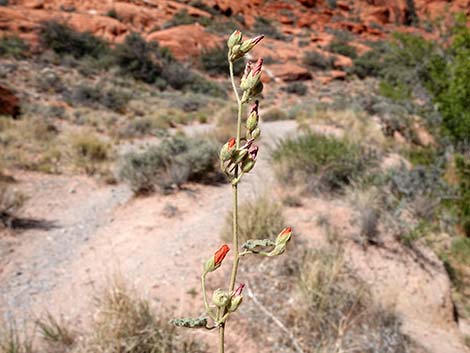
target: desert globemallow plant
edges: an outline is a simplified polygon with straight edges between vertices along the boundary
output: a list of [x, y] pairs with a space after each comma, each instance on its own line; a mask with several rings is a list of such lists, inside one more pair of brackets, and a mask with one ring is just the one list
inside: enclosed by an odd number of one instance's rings
[[[222, 147], [219, 155], [221, 168], [231, 182], [233, 193], [233, 216], [232, 233], [233, 265], [228, 286], [226, 289], [219, 288], [214, 291], [210, 303], [206, 291], [206, 277], [219, 268], [230, 249], [229, 245], [222, 245], [211, 258], [207, 260], [202, 269], [201, 282], [205, 311], [205, 315], [198, 318], [183, 318], [172, 320], [176, 326], [212, 330], [217, 329], [219, 333], [218, 353], [224, 353], [225, 339], [225, 329], [228, 318], [242, 305], [244, 284], [240, 284], [236, 287], [238, 269], [241, 258], [248, 255], [255, 255], [269, 257], [281, 255], [285, 250], [292, 235], [292, 230], [289, 226], [282, 230], [275, 240], [267, 239], [250, 239], [240, 246], [239, 241], [238, 200], [238, 185], [243, 176], [251, 171], [255, 165], [259, 148], [254, 142], [259, 138], [261, 131], [258, 125], [259, 119], [259, 101], [255, 99], [262, 91], [261, 73], [263, 62], [262, 58], [258, 59], [255, 63], [247, 62], [239, 87], [238, 87], [234, 77], [234, 62], [241, 59], [256, 45], [262, 40], [264, 36], [259, 36], [244, 40], [241, 31], [236, 31], [228, 38], [228, 58], [230, 77], [233, 89], [238, 105], [237, 127], [236, 136], [229, 139]], [[242, 111], [243, 105], [253, 102], [245, 122], [245, 133], [242, 137]], [[243, 94], [239, 94], [238, 88]]]

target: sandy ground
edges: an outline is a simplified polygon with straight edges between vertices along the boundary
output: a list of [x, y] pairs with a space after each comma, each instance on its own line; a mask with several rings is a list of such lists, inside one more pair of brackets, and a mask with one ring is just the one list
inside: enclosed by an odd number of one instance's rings
[[[191, 295], [192, 290], [199, 294], [199, 279], [202, 263], [221, 245], [220, 230], [231, 207], [231, 189], [230, 185], [214, 186], [188, 185], [184, 190], [168, 196], [156, 195], [144, 198], [133, 198], [126, 185], [101, 186], [88, 177], [49, 176], [22, 172], [17, 176], [19, 188], [32, 196], [26, 207], [26, 216], [53, 221], [53, 228], [46, 230], [27, 230], [15, 236], [7, 235], [0, 238], [0, 315], [4, 317], [14, 315], [20, 322], [44, 312], [45, 308], [53, 314], [61, 314], [77, 323], [87, 321], [85, 314], [94, 294], [118, 273], [157, 304], [172, 308], [176, 315], [198, 315], [202, 309], [200, 297]], [[318, 217], [326, 217], [333, 221], [336, 230], [344, 239], [350, 263], [372, 287], [375, 294], [386, 305], [393, 306], [403, 319], [405, 332], [424, 346], [432, 353], [462, 353], [467, 351], [452, 315], [449, 282], [442, 266], [433, 254], [424, 251], [424, 262], [392, 242], [387, 250], [372, 247], [366, 252], [352, 241], [351, 210], [339, 201], [305, 197], [303, 208], [287, 208], [285, 217], [310, 247], [320, 242], [325, 233], [317, 223]], [[267, 144], [283, 136], [296, 133], [296, 122], [264, 123], [259, 163], [241, 184], [241, 199], [264, 193], [276, 194], [274, 179], [269, 167]], [[229, 336], [231, 352], [239, 350], [239, 337]], [[227, 266], [214, 277], [215, 283], [222, 281], [231, 266]], [[250, 351], [251, 347], [243, 347], [243, 351]], [[201, 333], [205, 338], [212, 333]]]

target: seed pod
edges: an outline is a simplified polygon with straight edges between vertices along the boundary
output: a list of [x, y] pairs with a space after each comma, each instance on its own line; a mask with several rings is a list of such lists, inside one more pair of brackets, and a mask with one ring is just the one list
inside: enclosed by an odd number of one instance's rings
[[229, 293], [219, 288], [220, 289], [215, 290], [212, 297], [212, 301], [217, 307], [221, 308], [225, 307], [229, 304], [230, 300], [231, 297]]
[[239, 30], [235, 30], [231, 35], [228, 40], [227, 43], [229, 49], [231, 49], [236, 45], [237, 45], [241, 44], [243, 35], [242, 34]]

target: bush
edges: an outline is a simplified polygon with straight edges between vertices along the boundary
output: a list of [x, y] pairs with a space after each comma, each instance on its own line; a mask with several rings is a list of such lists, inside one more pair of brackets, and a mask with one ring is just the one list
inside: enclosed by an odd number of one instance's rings
[[[227, 75], [229, 71], [229, 68], [227, 60], [227, 56], [228, 50], [225, 45], [223, 46], [216, 46], [210, 49], [203, 51], [200, 57], [201, 64], [203, 69], [209, 74], [214, 76], [219, 75]], [[234, 62], [234, 74], [237, 76], [241, 75], [244, 69], [244, 60], [239, 60]]]
[[270, 38], [278, 40], [285, 40], [289, 39], [285, 35], [281, 33], [271, 20], [268, 19], [260, 16], [256, 17], [255, 22], [252, 29], [254, 33], [261, 33], [265, 35]]
[[220, 175], [218, 171], [218, 144], [213, 141], [209, 141], [198, 138], [189, 138], [178, 135], [173, 137], [163, 140], [160, 145], [150, 147], [146, 150], [142, 152], [131, 152], [123, 156], [119, 168], [119, 177], [129, 183], [135, 194], [144, 194], [156, 191], [165, 192], [180, 186], [188, 181], [203, 182], [208, 182], [218, 180]]
[[9, 0], [0, 0], [0, 6], [8, 6], [9, 4]]
[[371, 50], [360, 56], [355, 58], [353, 62], [352, 73], [356, 74], [361, 80], [367, 77], [376, 77], [380, 76], [381, 71], [382, 67], [382, 52], [375, 50]]
[[[240, 206], [239, 213], [239, 235], [240, 243], [242, 244], [250, 239], [274, 239], [283, 228], [285, 224], [282, 210], [282, 206], [265, 195], [250, 201], [246, 202]], [[229, 242], [232, 236], [232, 213], [229, 213], [226, 219], [225, 225], [222, 231], [221, 236], [223, 240]]]
[[296, 182], [302, 185], [307, 185], [307, 189], [311, 190], [330, 191], [338, 191], [365, 172], [368, 166], [373, 162], [374, 158], [366, 153], [359, 145], [335, 138], [313, 133], [309, 133], [298, 137], [281, 141], [272, 153], [276, 174], [279, 180], [284, 183]]
[[289, 119], [287, 113], [283, 110], [279, 108], [273, 107], [271, 108], [270, 108], [261, 115], [262, 120], [267, 122], [270, 121], [278, 121], [287, 120]]
[[169, 21], [164, 24], [162, 28], [167, 28], [196, 23], [196, 22], [202, 25], [203, 26], [207, 26], [211, 23], [211, 19], [207, 17], [201, 16], [192, 16], [188, 13], [186, 9], [182, 9], [174, 14], [173, 18]]
[[338, 54], [349, 57], [354, 60], [357, 56], [357, 52], [355, 48], [355, 47], [349, 45], [347, 42], [336, 39], [329, 44], [328, 49], [329, 51], [333, 53]]
[[15, 36], [3, 36], [0, 40], [0, 57], [12, 57], [17, 59], [21, 59], [26, 57], [29, 51], [29, 46], [24, 40], [19, 37]]
[[24, 205], [25, 199], [24, 195], [18, 192], [13, 191], [9, 185], [5, 183], [0, 181], [0, 229], [3, 227], [8, 228], [12, 228], [13, 221], [18, 218], [18, 213]]
[[284, 87], [281, 89], [290, 94], [295, 94], [300, 96], [304, 96], [306, 95], [308, 91], [308, 87], [305, 83], [296, 81], [297, 82], [292, 82], [288, 84]]
[[71, 92], [65, 92], [65, 97], [68, 102], [74, 105], [82, 105], [94, 108], [100, 107], [100, 105], [116, 112], [122, 113], [124, 111], [127, 104], [130, 99], [128, 95], [123, 92], [112, 89], [104, 89], [98, 85], [95, 86], [81, 85], [74, 86]]
[[154, 83], [161, 75], [163, 71], [162, 65], [158, 62], [163, 58], [169, 59], [167, 54], [161, 52], [157, 42], [146, 42], [145, 39], [139, 34], [134, 32], [126, 36], [124, 43], [117, 45], [114, 54], [117, 65], [118, 65], [123, 73], [131, 75], [134, 79], [149, 83]]
[[155, 312], [147, 300], [140, 298], [137, 294], [118, 281], [115, 281], [97, 300], [97, 311], [92, 324], [93, 337], [88, 348], [90, 352], [103, 353], [162, 353], [166, 352], [199, 353], [204, 352], [203, 348], [190, 339], [182, 337], [177, 332], [175, 326], [171, 325], [165, 315], [156, 318]]
[[96, 58], [109, 54], [109, 47], [106, 42], [98, 38], [89, 32], [77, 32], [65, 24], [54, 21], [47, 21], [42, 23], [40, 30], [40, 39], [41, 45], [45, 48], [51, 49], [58, 54], [63, 55], [70, 55], [78, 59], [88, 56], [98, 59]]
[[112, 151], [110, 145], [97, 137], [96, 135], [83, 133], [71, 137], [71, 146], [75, 164], [78, 168], [83, 170], [88, 174], [94, 174], [100, 171], [99, 166], [110, 159]]
[[303, 61], [303, 63], [308, 67], [314, 69], [326, 70], [331, 69], [335, 66], [334, 65], [335, 58], [332, 56], [325, 55], [317, 51], [309, 51], [304, 54]]
[[457, 155], [455, 160], [456, 166], [457, 174], [459, 178], [459, 199], [457, 203], [460, 223], [463, 231], [466, 236], [470, 238], [470, 158], [466, 158], [461, 155]]

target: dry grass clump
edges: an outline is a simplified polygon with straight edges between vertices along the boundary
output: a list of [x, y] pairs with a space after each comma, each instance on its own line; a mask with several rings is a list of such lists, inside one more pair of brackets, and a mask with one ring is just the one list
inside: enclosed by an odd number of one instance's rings
[[[330, 353], [334, 352], [373, 353], [400, 353], [409, 352], [410, 342], [400, 331], [400, 322], [393, 314], [374, 303], [367, 286], [348, 268], [341, 250], [335, 247], [315, 250], [303, 250], [295, 259], [291, 259], [281, 267], [281, 271], [270, 268], [263, 269], [263, 276], [269, 275], [275, 277], [275, 284], [267, 288], [258, 288], [255, 295], [260, 306], [274, 305], [272, 312], [265, 311], [265, 315], [255, 314], [255, 319], [252, 324], [254, 335], [269, 335], [272, 339], [271, 345], [279, 352]], [[265, 332], [265, 320], [278, 320], [277, 328], [279, 332]], [[278, 290], [285, 291], [287, 286], [291, 291], [288, 299], [276, 299]], [[261, 280], [256, 282], [257, 287], [266, 282]]]
[[4, 323], [0, 320], [0, 353], [35, 353], [34, 348], [33, 350], [34, 333], [26, 329], [22, 331], [17, 326], [16, 322], [12, 321], [8, 323]]
[[44, 316], [40, 318], [36, 321], [36, 325], [39, 332], [40, 337], [48, 344], [53, 352], [63, 352], [65, 348], [70, 348], [75, 342], [75, 335], [70, 329], [66, 323], [62, 320], [57, 320], [51, 313], [47, 312]]
[[157, 317], [148, 301], [141, 298], [134, 292], [118, 281], [111, 285], [97, 301], [97, 311], [93, 325], [93, 335], [88, 343], [87, 352], [100, 353], [191, 353], [203, 352], [202, 347], [195, 342], [178, 335], [174, 326], [170, 324], [165, 315]]
[[[250, 239], [266, 239], [275, 237], [284, 226], [284, 218], [282, 210], [282, 205], [278, 203], [266, 195], [264, 195], [246, 202], [240, 205], [239, 212], [239, 238], [241, 244]], [[226, 241], [231, 241], [232, 213], [230, 212], [226, 218], [226, 222], [221, 234], [222, 239]]]
[[36, 321], [32, 329], [22, 330], [14, 323], [0, 326], [0, 353], [62, 353], [66, 352], [75, 353], [201, 353], [205, 351], [205, 347], [190, 338], [177, 333], [175, 327], [169, 323], [169, 317], [164, 313], [160, 312], [158, 316], [147, 300], [140, 297], [135, 291], [130, 289], [120, 280], [115, 280], [96, 299], [96, 308], [91, 325], [88, 330], [80, 335], [62, 321], [56, 319], [49, 313]]
[[7, 228], [12, 228], [14, 220], [18, 218], [18, 213], [21, 209], [24, 204], [26, 197], [22, 194], [11, 189], [10, 185], [4, 182], [0, 182], [0, 228], [4, 227]]

